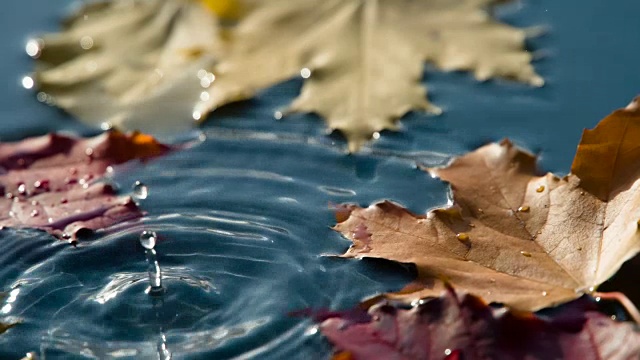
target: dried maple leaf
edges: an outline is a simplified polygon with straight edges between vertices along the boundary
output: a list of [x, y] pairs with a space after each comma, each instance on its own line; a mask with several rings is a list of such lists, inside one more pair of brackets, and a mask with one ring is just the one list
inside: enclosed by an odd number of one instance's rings
[[38, 99], [59, 106], [86, 122], [99, 125], [105, 123], [124, 129], [150, 130], [187, 128], [193, 124], [192, 112], [201, 95], [214, 78], [207, 70], [224, 50], [217, 19], [208, 8], [225, 16], [238, 16], [232, 0], [201, 0], [149, 0], [145, 1], [103, 1], [82, 6], [76, 13], [65, 21], [63, 32], [32, 40], [27, 45], [27, 53], [37, 59], [35, 81], [40, 91]]
[[196, 112], [203, 115], [223, 104], [251, 97], [256, 91], [300, 74], [307, 79], [299, 95], [288, 111], [314, 112], [323, 116], [331, 130], [339, 130], [348, 139], [350, 151], [355, 151], [376, 132], [386, 129], [397, 129], [397, 119], [408, 111], [416, 109], [439, 111], [426, 100], [426, 89], [420, 84], [425, 60], [444, 70], [470, 70], [479, 81], [495, 77], [507, 77], [539, 86], [544, 83], [530, 64], [531, 54], [524, 50], [525, 31], [493, 21], [486, 10], [499, 0], [469, 0], [459, 1], [437, 0], [378, 0], [374, 1], [352, 0], [270, 0], [257, 3], [256, 8], [235, 28], [233, 50], [215, 67], [216, 83], [209, 90], [210, 96], [196, 108]]
[[[165, 129], [205, 119], [208, 113], [221, 105], [252, 97], [256, 91], [301, 74], [308, 79], [289, 111], [315, 112], [323, 116], [331, 129], [337, 129], [347, 137], [350, 150], [355, 151], [376, 132], [386, 129], [397, 129], [397, 118], [414, 109], [440, 111], [426, 100], [426, 88], [420, 84], [424, 62], [429, 61], [442, 70], [470, 70], [480, 80], [496, 77], [506, 77], [536, 85], [544, 83], [530, 64], [531, 56], [524, 48], [525, 31], [494, 21], [486, 10], [500, 0], [467, 0], [454, 2], [441, 0], [386, 0], [374, 1], [352, 0], [241, 0], [151, 0], [147, 1], [113, 1], [85, 7], [67, 22], [64, 32], [30, 43], [29, 53], [38, 58], [36, 83], [42, 92], [41, 100], [54, 103], [86, 121], [99, 124], [105, 121], [125, 129]], [[229, 27], [229, 42], [223, 41], [218, 22], [205, 7], [223, 17], [240, 18], [239, 25]]]
[[169, 148], [147, 135], [138, 133], [127, 135], [114, 130], [92, 138], [81, 139], [54, 134], [28, 139], [15, 143], [0, 143], [0, 196], [0, 226], [40, 228], [57, 236], [74, 238], [81, 230], [94, 230], [103, 228], [119, 222], [139, 217], [143, 214], [129, 196], [118, 197], [114, 189], [108, 184], [93, 181], [103, 176], [110, 165], [120, 164], [133, 159], [145, 160], [165, 153]]
[[486, 306], [479, 298], [469, 295], [460, 296], [449, 292], [441, 297], [423, 301], [409, 308], [380, 303], [370, 307], [367, 320], [354, 321], [352, 316], [334, 316], [322, 322], [320, 330], [339, 351], [335, 359], [417, 359], [477, 360], [484, 359], [540, 359], [575, 359], [592, 360], [602, 359], [621, 360], [636, 359], [640, 357], [640, 334], [631, 323], [617, 322], [595, 310], [588, 301], [581, 299], [562, 306], [550, 316], [528, 314], [517, 314]]
[[639, 97], [627, 108], [616, 111], [600, 122], [594, 130], [585, 130], [574, 161], [571, 174], [562, 179], [551, 174], [535, 176], [535, 157], [515, 147], [508, 141], [489, 145], [456, 159], [447, 167], [426, 169], [429, 173], [451, 183], [453, 206], [432, 210], [425, 216], [416, 215], [393, 203], [383, 202], [364, 208], [350, 206], [335, 229], [353, 241], [353, 246], [342, 256], [382, 258], [416, 264], [421, 288], [408, 289], [409, 294], [395, 294], [390, 297], [411, 298], [440, 295], [443, 279], [457, 289], [475, 294], [491, 302], [501, 302], [520, 309], [535, 310], [570, 300], [592, 290], [615, 273], [623, 263], [640, 251], [638, 228], [640, 216], [640, 122]]

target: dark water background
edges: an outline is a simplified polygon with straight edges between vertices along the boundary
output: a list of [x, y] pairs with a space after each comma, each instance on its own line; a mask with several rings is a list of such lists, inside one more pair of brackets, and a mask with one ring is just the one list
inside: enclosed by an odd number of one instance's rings
[[[528, 42], [531, 50], [542, 56], [534, 65], [548, 84], [540, 90], [505, 81], [478, 83], [467, 73], [441, 73], [428, 66], [425, 72], [432, 101], [447, 112], [439, 118], [418, 113], [405, 116], [401, 133], [383, 133], [381, 139], [358, 155], [346, 156], [340, 138], [324, 136], [324, 123], [314, 116], [296, 115], [279, 122], [273, 119], [273, 112], [293, 100], [302, 82], [295, 79], [261, 93], [255, 100], [223, 108], [201, 129], [207, 138], [191, 148], [154, 161], [148, 165], [116, 169], [115, 180], [126, 193], [137, 179], [149, 187], [149, 197], [140, 203], [148, 213], [143, 225], [101, 234], [77, 249], [58, 242], [40, 231], [0, 230], [0, 292], [19, 286], [5, 316], [21, 317], [23, 324], [0, 336], [0, 359], [20, 358], [27, 351], [41, 352], [47, 359], [88, 358], [155, 358], [163, 333], [175, 359], [218, 359], [229, 358], [304, 359], [327, 358], [331, 350], [308, 319], [287, 317], [287, 312], [310, 307], [340, 309], [352, 307], [359, 299], [377, 292], [398, 289], [412, 276], [406, 268], [386, 262], [343, 260], [321, 255], [342, 253], [349, 244], [329, 228], [334, 222], [328, 203], [352, 202], [365, 205], [388, 197], [418, 212], [446, 203], [446, 186], [414, 168], [416, 161], [434, 165], [445, 163], [451, 156], [470, 151], [487, 142], [507, 137], [539, 155], [542, 170], [567, 173], [582, 129], [591, 126], [608, 113], [627, 104], [640, 90], [640, 43], [639, 2], [529, 0], [497, 9], [502, 20], [519, 27], [545, 25], [549, 33]], [[32, 93], [20, 87], [20, 80], [33, 66], [23, 49], [28, 37], [56, 29], [59, 20], [66, 12], [71, 1], [15, 0], [4, 3], [0, 13], [0, 140], [9, 141], [53, 131], [69, 131], [84, 135], [97, 133], [57, 110], [38, 103]], [[143, 229], [159, 233], [158, 251], [167, 289], [163, 304], [155, 303], [143, 292], [147, 285], [145, 257], [137, 237]], [[199, 139], [196, 131], [169, 140]]]

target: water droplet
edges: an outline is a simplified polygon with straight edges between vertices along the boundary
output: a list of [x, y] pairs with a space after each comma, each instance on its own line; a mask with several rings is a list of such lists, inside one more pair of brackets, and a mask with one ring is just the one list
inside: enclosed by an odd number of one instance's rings
[[40, 205], [38, 204], [40, 203], [36, 200], [32, 200], [31, 204], [34, 206]]
[[277, 120], [281, 120], [283, 117], [284, 116], [282, 112], [280, 111], [275, 111], [274, 114], [274, 119]]
[[210, 98], [210, 94], [206, 91], [202, 91], [200, 95], [200, 100], [204, 102], [208, 101]]
[[618, 319], [617, 318], [616, 315], [611, 315], [611, 319], [614, 320]]
[[585, 195], [585, 193], [586, 192], [582, 191], [581, 190], [580, 195]]
[[113, 124], [110, 122], [103, 122], [100, 124], [100, 128], [104, 131], [108, 131], [112, 129], [113, 129]]
[[48, 95], [44, 92], [38, 92], [38, 95], [37, 93], [36, 97], [39, 102], [47, 102]]
[[31, 218], [32, 217], [35, 217], [39, 215], [39, 211], [35, 209], [30, 213]]
[[596, 297], [595, 300], [596, 302], [600, 302], [601, 301], [601, 297]]
[[300, 74], [302, 78], [307, 79], [311, 76], [311, 71], [310, 69], [305, 67], [306, 68], [301, 69]]
[[34, 59], [39, 57], [44, 46], [44, 41], [41, 39], [32, 39], [28, 40], [25, 46], [25, 50], [28, 55]]
[[536, 190], [536, 192], [541, 193], [545, 190], [545, 186], [544, 185], [540, 185]]
[[208, 72], [204, 69], [199, 69], [197, 73], [197, 77], [200, 79], [202, 79], [206, 76]]
[[466, 242], [470, 240], [470, 238], [468, 234], [466, 233], [458, 233], [456, 236], [459, 241]]
[[211, 83], [206, 77], [205, 77], [201, 79], [200, 82], [201, 87], [206, 88], [210, 87]]
[[25, 89], [31, 89], [34, 87], [35, 83], [35, 82], [33, 78], [29, 76], [24, 76], [21, 81], [22, 85]]
[[85, 149], [85, 155], [90, 157], [93, 156], [94, 151], [92, 147], [91, 149], [90, 147]]
[[595, 291], [595, 287], [591, 286], [593, 287], [589, 287], [588, 292], [591, 293]]
[[87, 50], [88, 50], [92, 48], [94, 44], [94, 41], [92, 37], [88, 36], [83, 36], [80, 40], [80, 45], [82, 49]]
[[451, 355], [452, 351], [452, 350], [447, 348], [444, 352], [445, 356], [447, 356]]
[[48, 219], [48, 223], [53, 223], [54, 222], [53, 218], [49, 217]]
[[380, 136], [381, 136], [379, 132], [375, 132], [372, 134], [372, 138], [376, 140], [380, 138]]
[[520, 251], [520, 254], [526, 257], [531, 257], [532, 255], [532, 254], [526, 251]]
[[26, 185], [24, 183], [20, 183], [18, 187], [18, 193], [22, 195], [26, 194], [27, 192]]
[[201, 119], [202, 115], [200, 111], [193, 111], [192, 116], [193, 119], [197, 121]]
[[547, 291], [542, 291], [542, 296], [545, 297], [548, 295]]
[[528, 212], [530, 211], [530, 207], [525, 205], [526, 206], [522, 206], [518, 208], [518, 212]]
[[147, 198], [148, 196], [148, 187], [143, 183], [139, 181], [136, 181], [133, 186], [133, 196], [138, 199], [143, 200]]
[[157, 234], [155, 232], [151, 231], [143, 231], [140, 236], [139, 239], [141, 245], [146, 249], [152, 249], [155, 247], [157, 238]]

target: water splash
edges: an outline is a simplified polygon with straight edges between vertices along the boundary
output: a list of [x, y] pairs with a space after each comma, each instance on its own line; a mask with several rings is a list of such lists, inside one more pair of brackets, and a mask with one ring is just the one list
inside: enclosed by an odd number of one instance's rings
[[148, 266], [148, 273], [150, 286], [146, 289], [147, 294], [154, 296], [162, 295], [164, 293], [164, 289], [162, 285], [162, 272], [157, 259], [157, 254], [154, 248], [156, 243], [157, 235], [155, 232], [149, 231], [143, 231], [139, 239], [141, 245], [145, 248], [145, 253]]
[[146, 199], [148, 196], [149, 191], [147, 186], [143, 183], [139, 181], [136, 181], [133, 186], [133, 197], [137, 199], [142, 200]]

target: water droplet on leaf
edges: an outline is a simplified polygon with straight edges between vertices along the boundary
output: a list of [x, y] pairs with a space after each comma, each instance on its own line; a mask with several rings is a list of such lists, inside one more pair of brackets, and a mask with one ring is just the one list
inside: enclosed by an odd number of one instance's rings
[[456, 235], [456, 236], [459, 241], [466, 242], [470, 240], [470, 238], [468, 234], [466, 233], [460, 233]]

